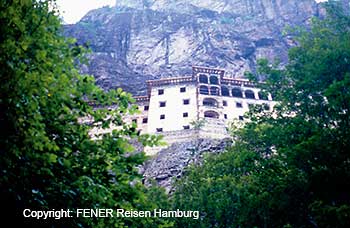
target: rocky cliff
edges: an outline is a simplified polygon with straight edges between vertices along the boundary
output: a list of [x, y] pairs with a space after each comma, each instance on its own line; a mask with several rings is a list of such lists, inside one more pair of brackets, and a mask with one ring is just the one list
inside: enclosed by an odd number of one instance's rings
[[151, 184], [153, 180], [159, 185], [165, 188], [169, 192], [173, 191], [173, 184], [176, 179], [182, 177], [187, 167], [191, 164], [202, 164], [204, 154], [208, 152], [217, 154], [223, 152], [228, 145], [230, 145], [231, 141], [230, 139], [224, 139], [220, 140], [216, 139], [201, 138], [199, 139], [190, 139], [186, 142], [177, 142], [162, 150], [152, 159], [150, 160], [142, 167], [141, 172], [143, 174], [145, 183], [147, 185]]
[[83, 71], [94, 75], [99, 85], [106, 89], [118, 87], [122, 87], [136, 95], [143, 94], [146, 90], [145, 81], [151, 79], [191, 74], [191, 65], [197, 65], [223, 68], [227, 70], [227, 76], [236, 77], [242, 77], [245, 71], [255, 71], [256, 59], [265, 57], [271, 60], [277, 58], [285, 62], [287, 58], [287, 49], [294, 45], [293, 39], [287, 34], [282, 33], [287, 26], [305, 26], [312, 16], [317, 16], [320, 12], [318, 4], [311, 0], [148, 0], [118, 0], [116, 6], [111, 8], [106, 7], [91, 11], [76, 24], [65, 26], [65, 35], [77, 38], [79, 43], [88, 43], [92, 50], [90, 57], [90, 65], [83, 67]]

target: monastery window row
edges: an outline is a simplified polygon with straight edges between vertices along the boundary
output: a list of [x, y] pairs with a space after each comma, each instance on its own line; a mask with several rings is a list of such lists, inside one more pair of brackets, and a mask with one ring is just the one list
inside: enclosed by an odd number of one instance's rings
[[[188, 116], [188, 112], [184, 112], [183, 114], [183, 118], [187, 118]], [[160, 116], [160, 120], [166, 119], [165, 118], [165, 114], [161, 114]], [[148, 118], [144, 118], [142, 122], [143, 123], [147, 123], [148, 122]], [[137, 123], [137, 120], [135, 119], [132, 121], [135, 123]]]
[[[147, 124], [148, 122], [148, 118], [142, 118], [142, 124]], [[138, 123], [138, 119], [132, 119], [131, 122], [137, 124]]]
[[[164, 89], [158, 89], [158, 95], [163, 95], [164, 93]], [[180, 89], [180, 93], [182, 93], [186, 92], [186, 87], [181, 87]]]
[[[268, 96], [267, 94], [260, 91], [259, 93], [258, 91], [258, 95], [256, 98], [255, 92], [249, 89], [243, 91], [239, 88], [236, 87], [231, 89], [231, 93], [230, 95], [230, 91], [227, 87], [223, 86], [221, 88], [221, 95], [231, 97], [229, 96], [240, 98], [255, 99], [268, 100]], [[209, 87], [207, 86], [201, 85], [199, 88], [199, 93], [203, 95], [213, 95], [220, 96], [220, 90], [218, 87], [214, 86]]]
[[217, 85], [219, 84], [219, 80], [217, 75], [211, 75], [209, 76], [205, 74], [200, 74], [199, 77], [199, 82], [203, 84], [210, 84]]
[[[189, 105], [190, 103], [190, 99], [184, 99], [183, 101], [183, 105]], [[162, 101], [160, 102], [159, 103], [159, 107], [166, 107], [166, 101]]]

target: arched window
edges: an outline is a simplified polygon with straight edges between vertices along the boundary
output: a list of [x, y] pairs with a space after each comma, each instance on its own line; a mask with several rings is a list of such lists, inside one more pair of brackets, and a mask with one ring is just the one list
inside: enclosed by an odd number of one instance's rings
[[233, 88], [232, 91], [232, 95], [233, 97], [237, 97], [242, 98], [243, 97], [241, 89], [237, 88]]
[[207, 86], [200, 86], [200, 94], [209, 95], [209, 91]]
[[219, 118], [219, 114], [217, 112], [213, 111], [207, 111], [204, 113], [204, 117], [207, 118], [214, 118], [218, 119]]
[[210, 78], [210, 84], [215, 84], [215, 85], [219, 84], [218, 81], [218, 77], [213, 75], [211, 75]]
[[253, 91], [251, 90], [246, 90], [245, 93], [245, 97], [249, 99], [255, 99], [255, 95]]
[[267, 93], [266, 93], [259, 91], [258, 94], [259, 99], [264, 100], [268, 100], [268, 96]]
[[208, 76], [203, 74], [200, 74], [199, 77], [199, 82], [201, 83], [208, 84]]
[[219, 88], [215, 87], [211, 87], [210, 89], [210, 93], [211, 95], [215, 95], [218, 96], [219, 94]]
[[205, 98], [203, 101], [203, 106], [216, 107], [218, 107], [218, 101], [212, 98]]
[[222, 86], [221, 88], [221, 92], [222, 96], [230, 96], [229, 91], [230, 90], [226, 87]]

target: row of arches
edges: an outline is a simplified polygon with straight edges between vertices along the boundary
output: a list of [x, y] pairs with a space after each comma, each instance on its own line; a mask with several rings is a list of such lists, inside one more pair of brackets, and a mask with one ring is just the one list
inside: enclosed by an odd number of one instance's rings
[[226, 96], [230, 97], [230, 96], [239, 98], [258, 99], [264, 100], [268, 100], [268, 95], [262, 92], [258, 92], [257, 97], [256, 96], [254, 92], [255, 91], [250, 90], [250, 89], [242, 91], [241, 89], [236, 87], [231, 89], [231, 91], [228, 87], [222, 86], [221, 89], [221, 94], [220, 92], [220, 88], [218, 87], [210, 87], [202, 85], [199, 88], [199, 93], [205, 95]]
[[218, 76], [214, 75], [212, 75], [208, 76], [204, 74], [200, 74], [199, 77], [199, 82], [203, 84], [211, 84], [218, 85], [219, 83], [219, 81]]

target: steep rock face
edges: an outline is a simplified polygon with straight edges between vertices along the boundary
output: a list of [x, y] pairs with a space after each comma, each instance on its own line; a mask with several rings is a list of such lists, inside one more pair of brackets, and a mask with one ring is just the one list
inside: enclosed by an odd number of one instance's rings
[[188, 165], [193, 163], [197, 164], [201, 162], [203, 158], [204, 153], [208, 152], [213, 153], [218, 153], [223, 152], [226, 147], [231, 143], [229, 139], [222, 140], [212, 139], [194, 139], [187, 142], [182, 142], [174, 143], [169, 147], [160, 151], [154, 159], [152, 159], [145, 164], [141, 171], [144, 177], [146, 185], [149, 184], [153, 180], [155, 180], [157, 184], [165, 188], [170, 193], [173, 189], [173, 185], [175, 178], [180, 178], [184, 173], [185, 169]]
[[197, 65], [227, 69], [227, 76], [236, 77], [242, 77], [245, 71], [255, 71], [256, 59], [264, 57], [272, 60], [277, 58], [285, 62], [287, 58], [287, 49], [294, 44], [290, 36], [282, 33], [286, 26], [306, 25], [311, 17], [319, 15], [319, 6], [312, 0], [175, 0], [118, 0], [116, 6], [112, 8], [105, 7], [88, 13], [78, 24], [65, 26], [65, 35], [77, 38], [79, 43], [88, 43], [93, 51], [90, 56], [91, 64], [83, 69], [85, 72], [93, 74], [96, 78], [98, 84], [107, 89], [120, 86], [136, 95], [142, 94], [146, 91], [145, 81], [151, 79], [191, 74], [191, 65]]

